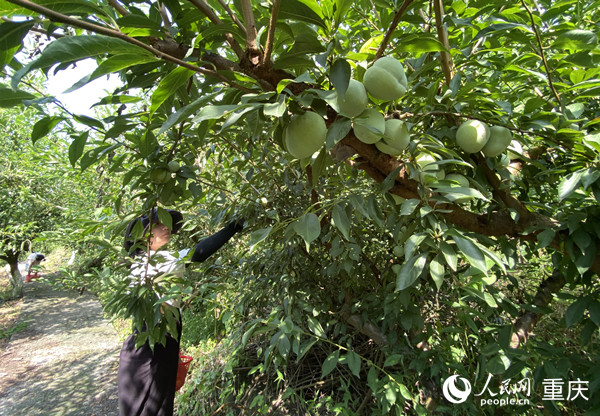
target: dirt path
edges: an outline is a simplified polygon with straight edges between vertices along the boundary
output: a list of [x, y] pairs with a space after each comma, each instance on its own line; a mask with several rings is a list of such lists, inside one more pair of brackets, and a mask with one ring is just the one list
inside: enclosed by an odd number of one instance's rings
[[100, 304], [93, 295], [61, 291], [41, 282], [33, 281], [26, 284], [19, 322], [27, 322], [26, 328], [13, 335], [8, 344], [0, 353], [0, 416], [31, 416], [35, 415], [62, 416], [109, 416], [118, 415], [116, 383], [116, 374], [121, 343], [112, 325], [104, 318]]

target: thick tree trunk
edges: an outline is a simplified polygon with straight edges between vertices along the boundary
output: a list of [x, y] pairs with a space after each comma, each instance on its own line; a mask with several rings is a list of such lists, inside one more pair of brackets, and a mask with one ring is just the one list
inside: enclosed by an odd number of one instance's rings
[[22, 276], [19, 270], [18, 265], [18, 260], [9, 263], [10, 271], [10, 281], [12, 285], [11, 298], [15, 299], [23, 297], [23, 283]]
[[[542, 282], [533, 300], [533, 305], [543, 308], [548, 307], [552, 300], [553, 294], [557, 293], [565, 286], [566, 282], [564, 275], [557, 269], [552, 275]], [[540, 318], [542, 314], [531, 311], [524, 311], [514, 324], [514, 330], [510, 344], [512, 348], [517, 348], [527, 342], [529, 337], [532, 332], [534, 327]]]

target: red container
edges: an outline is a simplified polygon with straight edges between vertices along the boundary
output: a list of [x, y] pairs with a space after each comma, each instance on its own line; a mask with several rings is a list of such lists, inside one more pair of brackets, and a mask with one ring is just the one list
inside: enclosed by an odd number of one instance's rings
[[176, 392], [183, 386], [190, 364], [193, 359], [193, 357], [179, 354], [179, 359], [177, 375], [176, 382]]

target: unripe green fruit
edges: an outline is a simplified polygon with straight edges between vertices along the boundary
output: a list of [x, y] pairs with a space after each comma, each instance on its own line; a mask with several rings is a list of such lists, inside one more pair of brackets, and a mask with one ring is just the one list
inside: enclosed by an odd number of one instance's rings
[[456, 142], [466, 153], [475, 153], [480, 151], [484, 147], [488, 140], [490, 135], [490, 130], [486, 123], [476, 120], [468, 120], [460, 125], [456, 133]]
[[171, 177], [171, 173], [168, 169], [164, 168], [155, 168], [151, 170], [150, 175], [150, 180], [154, 183], [159, 184], [163, 184], [167, 182], [168, 182]]
[[363, 142], [369, 144], [374, 144], [380, 140], [385, 130], [385, 120], [382, 114], [378, 111], [374, 109], [367, 109], [357, 118], [354, 120], [353, 127], [354, 133], [357, 138]]
[[396, 119], [389, 119], [385, 121], [385, 129], [383, 139], [375, 144], [377, 148], [384, 153], [394, 156], [400, 155], [409, 144], [410, 140], [410, 137], [408, 129], [406, 125], [403, 121]]
[[512, 140], [512, 134], [509, 129], [501, 126], [491, 126], [490, 129], [490, 136], [486, 144], [482, 149], [483, 154], [488, 157], [494, 157], [499, 155], [505, 151], [510, 144]]
[[366, 90], [363, 84], [351, 78], [343, 99], [341, 99], [339, 93], [337, 96], [337, 101], [339, 108], [339, 113], [349, 118], [355, 117], [359, 115], [367, 108], [368, 98]]
[[395, 119], [388, 119], [385, 123], [385, 129], [383, 139], [385, 143], [401, 151], [408, 147], [410, 140], [410, 135], [408, 129], [405, 122], [401, 120]]
[[180, 170], [180, 166], [178, 162], [176, 161], [171, 161], [168, 163], [168, 167], [171, 172], [176, 172]]
[[321, 148], [325, 142], [326, 138], [327, 128], [324, 119], [316, 113], [309, 111], [301, 115], [294, 116], [290, 122], [286, 127], [284, 131], [284, 140], [287, 151], [295, 158], [300, 159], [309, 157]]
[[395, 101], [405, 95], [408, 87], [407, 79], [402, 64], [394, 58], [388, 56], [379, 59], [370, 67], [366, 71], [363, 78], [364, 85], [369, 93], [376, 98], [385, 101]]
[[463, 187], [467, 188], [471, 185], [470, 184], [467, 178], [464, 176], [460, 174], [454, 173], [452, 173], [445, 176], [445, 180], [449, 181], [458, 182], [458, 184], [453, 183], [449, 183], [451, 187]]

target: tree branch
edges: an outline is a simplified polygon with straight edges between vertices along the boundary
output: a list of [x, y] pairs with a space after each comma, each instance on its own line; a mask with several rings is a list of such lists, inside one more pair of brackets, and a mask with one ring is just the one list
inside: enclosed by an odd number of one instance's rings
[[443, 51], [440, 53], [440, 57], [442, 68], [446, 81], [446, 85], [449, 85], [453, 77], [453, 64], [451, 56], [449, 52], [450, 50], [450, 46], [447, 32], [443, 24], [444, 13], [443, 4], [443, 0], [433, 0], [435, 13], [436, 27], [439, 40], [447, 51]]
[[273, 49], [274, 40], [277, 20], [281, 4], [281, 0], [274, 0], [273, 5], [271, 12], [268, 31], [266, 44], [263, 57], [263, 65], [270, 67], [271, 65], [271, 57]]
[[380, 347], [384, 347], [389, 344], [387, 338], [383, 332], [369, 321], [362, 322], [361, 316], [356, 314], [351, 314], [351, 306], [346, 301], [340, 311], [340, 316], [349, 324], [357, 329], [361, 333], [367, 336], [372, 340]]
[[242, 31], [245, 37], [246, 35], [247, 37], [246, 29], [245, 27], [228, 5], [222, 0], [218, 0], [221, 5], [230, 17], [234, 22]]
[[399, 23], [401, 18], [406, 10], [413, 0], [405, 0], [401, 6], [396, 12], [394, 18], [383, 39], [375, 55], [374, 60], [375, 61], [381, 57], [384, 53], [387, 46], [390, 42], [393, 33], [396, 29]]
[[[205, 1], [206, 0], [187, 0], [199, 9], [204, 15], [208, 17], [211, 22], [216, 25], [222, 24], [222, 22], [219, 18]], [[229, 44], [238, 58], [238, 59], [242, 59], [244, 55], [244, 51], [239, 44], [235, 39], [231, 33], [228, 33], [224, 36]]]
[[522, 4], [529, 16], [531, 21], [531, 25], [533, 30], [535, 34], [539, 49], [541, 58], [548, 78], [548, 83], [550, 88], [558, 103], [561, 104], [561, 100], [559, 95], [553, 83], [550, 71], [545, 54], [541, 38], [535, 22], [534, 16], [529, 8], [526, 4], [524, 0], [520, 0]]
[[[546, 308], [552, 301], [553, 294], [557, 293], [565, 286], [566, 282], [564, 275], [560, 271], [556, 270], [550, 277], [542, 282], [534, 298], [533, 305], [542, 308]], [[530, 311], [526, 311], [516, 320], [513, 326], [513, 333], [510, 344], [511, 348], [517, 348], [525, 343], [528, 339], [535, 325], [543, 314]]]
[[242, 11], [245, 25], [246, 37], [246, 49], [254, 50], [257, 49], [256, 38], [257, 40], [257, 31], [253, 12], [252, 7], [250, 0], [241, 0]]
[[252, 92], [248, 88], [238, 85], [215, 71], [202, 68], [181, 60], [158, 49], [144, 43], [134, 38], [132, 38], [117, 30], [73, 18], [54, 11], [32, 2], [28, 0], [7, 0], [10, 2], [46, 16], [51, 20], [90, 31], [96, 33], [112, 37], [118, 38], [148, 51], [162, 59], [173, 63], [199, 73], [215, 77], [235, 88], [248, 92]]
[[117, 12], [123, 16], [126, 16], [130, 14], [128, 11], [115, 0], [108, 0], [109, 5], [111, 5]]

